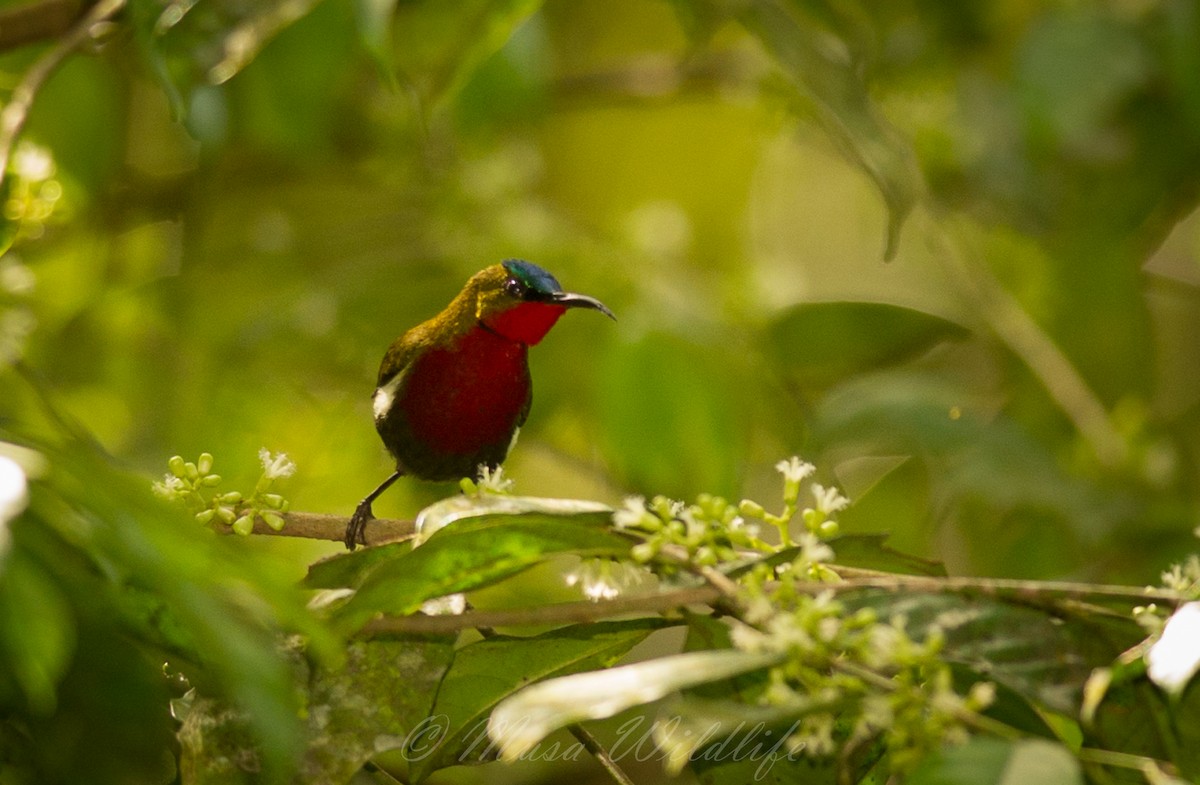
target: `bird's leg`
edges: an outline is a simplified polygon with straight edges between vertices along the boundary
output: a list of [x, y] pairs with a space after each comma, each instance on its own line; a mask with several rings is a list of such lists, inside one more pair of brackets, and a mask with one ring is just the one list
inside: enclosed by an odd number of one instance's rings
[[404, 473], [397, 470], [384, 481], [358, 504], [346, 528], [344, 540], [346, 547], [352, 551], [360, 544], [366, 545], [365, 528], [368, 521], [374, 518], [372, 507], [373, 501], [393, 484]]

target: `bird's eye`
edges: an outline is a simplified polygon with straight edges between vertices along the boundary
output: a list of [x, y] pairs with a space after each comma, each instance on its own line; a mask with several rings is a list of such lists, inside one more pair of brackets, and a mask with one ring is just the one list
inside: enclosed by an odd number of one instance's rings
[[525, 288], [519, 281], [510, 278], [506, 281], [505, 288], [505, 292], [509, 295], [516, 298], [520, 298], [523, 296]]

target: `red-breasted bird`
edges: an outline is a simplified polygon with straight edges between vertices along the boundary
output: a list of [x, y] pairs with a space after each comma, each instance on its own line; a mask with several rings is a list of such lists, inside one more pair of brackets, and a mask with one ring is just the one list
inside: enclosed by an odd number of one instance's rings
[[396, 471], [359, 503], [346, 529], [345, 542], [349, 550], [364, 542], [365, 525], [373, 517], [372, 502], [403, 474], [429, 480], [449, 480], [477, 476], [482, 466], [494, 469], [505, 459], [517, 432], [530, 411], [532, 386], [527, 359], [528, 347], [537, 344], [569, 307], [591, 308], [616, 319], [606, 305], [589, 296], [563, 291], [558, 281], [544, 269], [524, 260], [507, 260], [476, 273], [442, 313], [409, 330], [390, 345], [381, 364], [373, 400], [374, 420], [382, 441], [396, 461]]

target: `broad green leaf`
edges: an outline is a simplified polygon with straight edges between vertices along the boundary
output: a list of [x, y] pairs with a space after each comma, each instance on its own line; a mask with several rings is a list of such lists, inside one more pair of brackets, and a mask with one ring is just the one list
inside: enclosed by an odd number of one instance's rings
[[486, 507], [473, 514], [465, 511], [410, 552], [377, 564], [361, 580], [357, 591], [338, 612], [342, 624], [353, 629], [377, 613], [407, 614], [417, 610], [425, 600], [482, 587], [517, 573], [553, 554], [568, 553], [589, 556], [619, 556], [628, 552], [630, 540], [607, 529], [610, 513], [598, 509], [573, 515], [531, 511], [523, 513], [496, 513]]
[[721, 650], [684, 653], [605, 670], [562, 677], [528, 687], [501, 702], [493, 711], [488, 726], [489, 735], [498, 744], [502, 759], [514, 760], [532, 748], [550, 732], [580, 721], [606, 718], [631, 707], [655, 701], [678, 690], [739, 675], [778, 663], [786, 655], [775, 653], [752, 653], [735, 650]]
[[1032, 739], [1013, 742], [984, 737], [975, 737], [962, 746], [951, 747], [928, 758], [906, 780], [907, 785], [1025, 785], [1035, 782], [1039, 785], [1082, 785], [1084, 780], [1078, 761], [1067, 749], [1056, 743], [1038, 739]]
[[669, 625], [662, 620], [647, 620], [595, 623], [568, 627], [527, 638], [503, 636], [491, 637], [463, 647], [456, 655], [452, 666], [439, 687], [430, 721], [438, 723], [439, 734], [431, 747], [412, 747], [407, 752], [412, 777], [417, 780], [444, 766], [485, 761], [494, 755], [494, 746], [487, 737], [487, 720], [496, 704], [531, 683], [545, 679], [609, 666], [654, 631]]
[[767, 329], [767, 346], [775, 366], [807, 388], [824, 388], [853, 375], [913, 358], [944, 341], [967, 337], [968, 331], [959, 325], [929, 313], [885, 303], [859, 302], [818, 302], [795, 305], [777, 317]]
[[339, 553], [311, 564], [304, 580], [304, 587], [315, 589], [356, 588], [368, 572], [379, 564], [403, 556], [412, 550], [412, 540], [401, 541]]
[[[348, 782], [366, 762], [382, 752], [403, 748], [412, 736], [420, 734], [429, 712], [436, 687], [454, 656], [453, 638], [413, 638], [401, 640], [358, 641], [348, 646], [344, 663], [338, 668], [317, 668], [309, 674], [299, 651], [286, 652], [297, 675], [297, 683], [305, 686], [305, 751], [297, 782]], [[194, 703], [179, 734], [183, 752], [182, 767], [189, 774], [184, 780], [195, 785], [259, 781], [253, 776], [248, 777], [241, 762], [253, 758], [254, 750], [250, 746], [246, 715], [210, 698]]]
[[790, 752], [786, 742], [801, 717], [816, 711], [827, 711], [834, 707], [827, 703], [810, 700], [782, 705], [758, 705], [729, 701], [715, 701], [687, 697], [664, 704], [654, 727], [654, 740], [663, 755], [668, 773], [677, 775], [694, 757], [715, 764], [744, 757], [758, 763], [764, 772], [769, 768], [804, 759], [803, 752]]
[[479, 496], [455, 495], [428, 506], [419, 513], [414, 524], [419, 544], [450, 524], [456, 524], [456, 532], [493, 525], [495, 516], [512, 516], [541, 515], [603, 525], [609, 522], [613, 508], [601, 503], [582, 500], [484, 494]]
[[1191, 685], [1180, 701], [1169, 701], [1166, 695], [1146, 679], [1131, 681], [1123, 680], [1110, 686], [1085, 729], [1087, 745], [1173, 762], [1187, 779], [1195, 781], [1200, 775], [1200, 683]]
[[841, 598], [849, 608], [873, 607], [881, 618], [904, 617], [909, 633], [920, 638], [936, 629], [946, 637], [942, 655], [948, 662], [966, 667], [983, 678], [1005, 685], [1034, 704], [1065, 714], [1073, 714], [1078, 708], [1082, 686], [1092, 668], [1108, 663], [1139, 637], [1134, 623], [1079, 615], [1064, 617], [1055, 612], [993, 598], [911, 592], [900, 594], [867, 591], [845, 594]]
[[[233, 705], [248, 708], [249, 744], [257, 745], [263, 770], [276, 774], [288, 771], [305, 749], [292, 668], [279, 657], [278, 644], [283, 632], [298, 632], [306, 638], [309, 656], [318, 661], [336, 660], [332, 636], [306, 608], [292, 577], [267, 573], [258, 558], [232, 541], [197, 527], [152, 499], [145, 478], [126, 475], [86, 441], [69, 441], [64, 448], [40, 446], [53, 470], [54, 483], [33, 485], [28, 515], [37, 515], [40, 526], [30, 526], [17, 542], [38, 548], [40, 562], [55, 564], [55, 577], [80, 621], [128, 627], [128, 636], [152, 643], [124, 656], [122, 678], [103, 671], [81, 677], [80, 690], [100, 695], [101, 684], [88, 685], [86, 678], [142, 685], [141, 679], [163, 691], [160, 642], [189, 649], [181, 654], [196, 682]], [[156, 620], [140, 617], [136, 606], [151, 607], [154, 598], [169, 610], [169, 630], [156, 627]], [[138, 587], [142, 596], [132, 607], [125, 601], [127, 583]], [[131, 689], [128, 705], [140, 700]]]
[[75, 620], [63, 592], [37, 564], [19, 552], [10, 555], [0, 572], [0, 661], [16, 682], [31, 707], [38, 713], [50, 713], [55, 707], [58, 684], [70, 662], [75, 646]]
[[[1047, 718], [1063, 716], [1054, 714], [1042, 706], [1035, 708], [1035, 703], [1028, 695], [1018, 692], [999, 680], [993, 680], [996, 695], [983, 712], [987, 716], [1032, 736], [1063, 741], [1063, 737], [1051, 725]], [[973, 684], [980, 681], [981, 674], [967, 666], [951, 663], [951, 671], [954, 677], [954, 687], [959, 694], [966, 695]], [[1062, 719], [1059, 728], [1065, 733], [1078, 735], [1078, 725], [1069, 719]]]
[[901, 574], [940, 577], [947, 575], [944, 565], [940, 562], [909, 555], [890, 548], [886, 544], [889, 534], [856, 534], [839, 536], [829, 541], [829, 545], [834, 549], [836, 564], [865, 569], [870, 569]]

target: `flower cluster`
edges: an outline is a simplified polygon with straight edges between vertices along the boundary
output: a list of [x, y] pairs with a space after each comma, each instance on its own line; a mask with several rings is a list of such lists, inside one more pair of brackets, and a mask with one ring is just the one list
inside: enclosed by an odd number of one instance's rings
[[881, 621], [874, 610], [865, 607], [851, 612], [829, 590], [816, 594], [795, 595], [796, 602], [782, 606], [774, 596], [771, 602], [752, 605], [746, 621], [734, 627], [730, 634], [735, 647], [750, 652], [779, 652], [788, 658], [768, 671], [767, 683], [758, 700], [766, 705], [795, 709], [800, 719], [788, 742], [789, 748], [817, 758], [831, 755], [838, 747], [851, 747], [878, 737], [891, 752], [891, 767], [903, 773], [940, 745], [967, 740], [964, 717], [982, 710], [994, 699], [994, 685], [980, 681], [964, 697], [955, 692], [950, 667], [941, 657], [944, 639], [938, 628], [930, 628], [919, 641], [909, 634], [904, 617]]
[[495, 495], [511, 495], [515, 482], [506, 475], [502, 466], [493, 467], [481, 463], [477, 479], [465, 478], [460, 479], [460, 490], [467, 496], [490, 494]]
[[709, 566], [738, 559], [744, 551], [762, 552], [772, 549], [758, 538], [758, 527], [747, 523], [740, 513], [737, 506], [718, 496], [701, 494], [691, 506], [658, 495], [648, 502], [639, 496], [626, 499], [624, 506], [613, 514], [613, 524], [619, 529], [638, 534], [643, 540], [633, 547], [631, 553], [636, 562], [645, 563], [652, 561], [668, 546], [677, 546], [686, 551], [688, 561], [700, 566]]
[[168, 472], [162, 480], [152, 484], [155, 493], [165, 498], [184, 503], [194, 514], [197, 521], [205, 525], [216, 523], [230, 526], [235, 533], [248, 536], [252, 531], [254, 520], [259, 518], [276, 531], [282, 529], [284, 522], [282, 515], [289, 507], [285, 498], [271, 491], [276, 481], [290, 477], [295, 471], [295, 464], [283, 453], [273, 454], [264, 449], [258, 453], [263, 470], [253, 492], [249, 496], [237, 491], [218, 492], [217, 487], [222, 483], [222, 476], [213, 473], [213, 455], [203, 452], [195, 462], [186, 461], [180, 456], [173, 456], [168, 462]]
[[[702, 495], [690, 506], [664, 497], [628, 499], [613, 516], [614, 526], [641, 538], [631, 551], [634, 560], [663, 575], [681, 567], [696, 572], [714, 569], [722, 574], [729, 602], [732, 646], [745, 652], [783, 655], [780, 663], [769, 668], [757, 698], [763, 704], [797, 719], [787, 743], [790, 751], [821, 758], [879, 739], [890, 751], [889, 766], [901, 774], [942, 744], [967, 739], [967, 722], [992, 701], [995, 687], [983, 681], [962, 696], [955, 691], [950, 666], [942, 657], [944, 637], [936, 626], [911, 634], [903, 617], [880, 619], [872, 607], [853, 608], [839, 599], [834, 587], [841, 579], [832, 563], [835, 555], [829, 540], [840, 532], [836, 516], [850, 504], [837, 488], [810, 482], [816, 471], [812, 464], [793, 457], [775, 466], [783, 478], [782, 509], [773, 513], [752, 499], [733, 504], [720, 497]], [[760, 538], [760, 530], [778, 531], [778, 545]]]
[[594, 601], [609, 600], [638, 589], [651, 582], [651, 576], [645, 567], [607, 558], [584, 558], [575, 568], [564, 574], [564, 581], [569, 586], [578, 587], [585, 598]]

